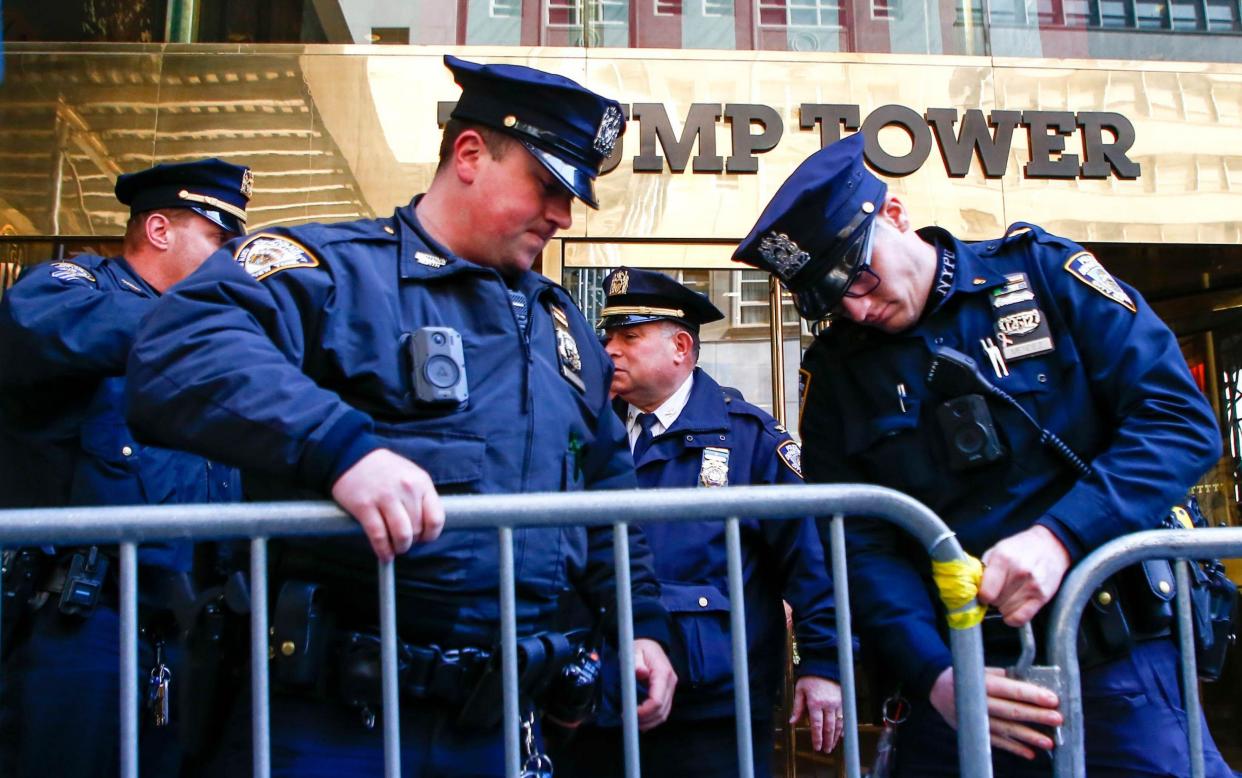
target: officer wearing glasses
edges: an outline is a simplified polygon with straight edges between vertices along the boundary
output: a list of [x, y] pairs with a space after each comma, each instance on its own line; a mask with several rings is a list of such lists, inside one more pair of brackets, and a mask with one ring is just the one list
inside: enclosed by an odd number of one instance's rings
[[[1219, 457], [1220, 441], [1212, 411], [1188, 370], [1175, 337], [1134, 289], [1113, 278], [1088, 251], [1030, 224], [1015, 224], [998, 239], [969, 244], [936, 227], [916, 230], [906, 205], [864, 167], [862, 135], [852, 135], [812, 155], [786, 180], [733, 257], [776, 274], [790, 291], [802, 317], [815, 322], [831, 317], [802, 360], [802, 431], [805, 477], [814, 482], [872, 482], [901, 490], [927, 504], [951, 525], [965, 549], [985, 563], [977, 600], [996, 609], [1007, 626], [1039, 620], [1070, 566], [1106, 541], [1130, 532], [1157, 527], [1169, 508]], [[891, 524], [857, 519], [846, 524], [852, 596], [861, 639], [912, 702], [912, 714], [897, 736], [898, 776], [958, 776], [951, 661], [941, 608], [924, 550]], [[1139, 628], [1132, 618], [1132, 632], [1117, 644], [1088, 646], [1083, 678], [1088, 772], [1098, 776], [1188, 775], [1187, 719], [1180, 703], [1176, 649], [1166, 628]], [[1050, 728], [1061, 722], [1056, 695], [1024, 682], [990, 674], [986, 684], [997, 775], [1050, 776]], [[990, 630], [985, 620], [985, 650], [990, 666], [1010, 664], [1018, 652], [1013, 628]], [[978, 370], [929, 376], [929, 364], [957, 358], [948, 348], [972, 358]], [[1209, 776], [1230, 776], [1209, 736], [1204, 736]], [[1127, 593], [1123, 608], [1142, 609], [1144, 592]], [[1045, 430], [1060, 438], [1066, 452], [1042, 445]], [[985, 384], [1001, 388], [1014, 402], [1002, 401]]]

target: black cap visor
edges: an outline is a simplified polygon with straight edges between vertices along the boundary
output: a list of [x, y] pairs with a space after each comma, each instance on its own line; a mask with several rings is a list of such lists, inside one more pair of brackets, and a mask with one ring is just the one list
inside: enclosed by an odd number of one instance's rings
[[849, 287], [858, 277], [870, 260], [874, 222], [874, 218], [868, 218], [864, 225], [837, 253], [836, 257], [830, 258], [827, 272], [818, 278], [803, 283], [796, 277], [791, 280], [788, 286], [799, 314], [809, 321], [818, 321], [828, 316], [839, 304]]
[[519, 139], [523, 146], [563, 185], [576, 197], [595, 210], [599, 208], [595, 195], [593, 185], [594, 175], [569, 162], [524, 140]]
[[245, 224], [234, 215], [223, 211], [199, 206], [185, 206], [229, 232], [242, 236], [245, 232]]
[[695, 333], [699, 332], [699, 325], [686, 319], [669, 315], [637, 314], [627, 314], [623, 315], [606, 315], [601, 318], [598, 325], [599, 331], [605, 331], [617, 328], [626, 327], [657, 321], [672, 321]]

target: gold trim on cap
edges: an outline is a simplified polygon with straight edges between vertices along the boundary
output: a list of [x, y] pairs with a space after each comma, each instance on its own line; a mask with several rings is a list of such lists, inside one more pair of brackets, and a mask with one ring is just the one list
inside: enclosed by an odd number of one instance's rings
[[663, 308], [644, 306], [610, 306], [602, 309], [599, 316], [604, 317], [618, 315], [648, 315], [667, 316], [685, 318], [685, 313], [682, 309]]
[[236, 217], [244, 224], [247, 218], [244, 210], [214, 197], [192, 193], [184, 189], [177, 192], [180, 199], [212, 206], [232, 215]]

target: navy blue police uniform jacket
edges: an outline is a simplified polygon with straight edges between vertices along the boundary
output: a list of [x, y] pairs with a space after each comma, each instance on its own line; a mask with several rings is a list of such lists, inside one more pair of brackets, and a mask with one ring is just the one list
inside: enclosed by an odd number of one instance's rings
[[[44, 263], [27, 269], [0, 302], [0, 442], [6, 465], [0, 469], [0, 500], [7, 507], [232, 502], [241, 498], [239, 475], [234, 469], [188, 453], [137, 443], [123, 415], [126, 362], [142, 317], [152, 310], [160, 295], [122, 258], [82, 255], [69, 260]], [[183, 571], [190, 567], [190, 544], [144, 544], [139, 552], [142, 563]]]
[[[782, 597], [792, 605], [800, 660], [796, 675], [838, 678], [833, 591], [821, 543], [813, 519], [769, 520], [742, 518], [740, 528], [752, 707], [759, 717], [769, 717], [783, 679], [786, 627]], [[677, 698], [670, 719], [685, 721], [734, 715], [725, 526], [723, 522], [644, 523], [665, 605], [674, 622], [674, 642], [681, 648]], [[735, 389], [724, 389], [697, 367], [687, 404], [669, 429], [657, 436], [635, 464], [641, 488], [680, 488], [726, 484], [710, 473], [712, 464], [727, 456], [727, 485], [801, 483], [798, 445], [769, 414], [742, 399]], [[622, 417], [629, 406], [618, 400], [617, 411]]]
[[[1078, 245], [1028, 224], [1015, 224], [1003, 239], [967, 244], [934, 227], [919, 231], [955, 269], [944, 300], [906, 332], [888, 334], [844, 321], [832, 324], [809, 348], [803, 360], [801, 429], [807, 480], [815, 482], [869, 481], [898, 489], [924, 502], [948, 523], [968, 553], [978, 556], [999, 541], [1038, 524], [1047, 527], [1067, 548], [1074, 563], [1105, 542], [1126, 533], [1155, 528], [1169, 508], [1220, 455], [1220, 440], [1211, 408], [1191, 376], [1175, 337], [1134, 289], [1099, 272], [1093, 258]], [[951, 664], [940, 603], [932, 585], [927, 552], [892, 524], [857, 520], [846, 523], [852, 598], [861, 637], [906, 684], [910, 693], [925, 697], [937, 676]], [[1039, 442], [1040, 433], [1014, 409], [992, 398], [986, 400], [1008, 457], [978, 469], [953, 473], [935, 409], [944, 399], [927, 388], [926, 375], [932, 348], [944, 345], [973, 357], [983, 374], [1091, 465], [1092, 474], [1081, 478]], [[1015, 348], [1036, 353], [1007, 360], [1008, 376], [997, 377], [980, 340], [997, 336], [1000, 318], [1011, 332], [1044, 320], [1050, 343], [1015, 341]]]
[[[167, 294], [145, 322], [130, 360], [129, 417], [139, 434], [241, 466], [248, 498], [277, 499], [327, 495], [341, 473], [380, 446], [406, 457], [428, 472], [441, 494], [547, 492], [634, 487], [634, 475], [624, 430], [607, 402], [612, 364], [566, 291], [538, 273], [526, 272], [510, 284], [526, 296], [522, 310], [511, 305], [510, 290], [500, 273], [459, 258], [435, 242], [419, 225], [412, 202], [385, 219], [268, 230], [227, 246]], [[498, 543], [496, 530], [449, 530], [433, 543], [417, 544], [397, 562], [397, 584], [405, 639], [445, 646], [491, 646], [498, 638]], [[613, 608], [612, 528], [563, 527], [516, 530], [514, 536], [519, 631], [565, 628], [563, 603]], [[375, 579], [374, 557], [362, 538], [294, 542], [281, 556], [304, 563], [276, 563], [296, 577], [314, 581], [337, 573], [349, 599], [336, 609], [338, 618], [375, 622], [373, 597], [357, 597], [359, 581]], [[450, 327], [461, 335], [468, 397], [460, 406], [427, 404], [417, 400], [409, 347], [412, 332], [427, 326]], [[635, 635], [668, 642], [668, 629], [645, 540], [633, 533]]]

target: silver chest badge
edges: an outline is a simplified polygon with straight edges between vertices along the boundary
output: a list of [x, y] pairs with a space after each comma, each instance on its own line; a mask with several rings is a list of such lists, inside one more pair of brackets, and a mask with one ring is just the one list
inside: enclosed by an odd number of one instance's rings
[[723, 487], [728, 485], [728, 467], [730, 452], [727, 448], [708, 447], [703, 449], [700, 473], [700, 485], [707, 487]]

